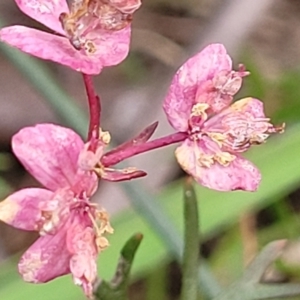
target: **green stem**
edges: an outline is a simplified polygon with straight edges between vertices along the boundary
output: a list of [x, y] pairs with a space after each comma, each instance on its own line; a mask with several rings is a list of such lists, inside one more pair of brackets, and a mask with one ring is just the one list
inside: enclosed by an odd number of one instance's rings
[[188, 181], [187, 181], [184, 193], [184, 209], [185, 237], [184, 239], [185, 241], [183, 257], [182, 270], [183, 277], [182, 281], [181, 300], [197, 300], [198, 296], [198, 283], [197, 276], [198, 274], [199, 256], [199, 221], [197, 203], [195, 192], [192, 186], [190, 177]]

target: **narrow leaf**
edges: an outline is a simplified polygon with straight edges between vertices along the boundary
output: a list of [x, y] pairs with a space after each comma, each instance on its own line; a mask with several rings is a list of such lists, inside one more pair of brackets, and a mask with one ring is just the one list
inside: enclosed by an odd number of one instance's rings
[[195, 192], [192, 186], [192, 180], [193, 179], [189, 178], [186, 183], [185, 187], [184, 196], [184, 221], [185, 225], [184, 234], [184, 248], [182, 269], [183, 277], [182, 281], [181, 300], [197, 300], [198, 294], [198, 281], [197, 274], [198, 276], [199, 253], [199, 231], [198, 227], [199, 221], [198, 214], [197, 201], [196, 197]]
[[115, 274], [113, 278], [110, 282], [102, 281], [99, 284], [96, 288], [94, 293], [97, 299], [102, 300], [127, 300], [127, 287], [129, 279], [130, 272], [132, 265], [137, 249], [138, 249], [143, 238], [143, 236], [141, 233], [137, 233], [130, 238], [126, 243], [121, 251], [121, 253]]
[[248, 283], [249, 281], [256, 282], [258, 283], [266, 270], [269, 266], [282, 252], [288, 241], [284, 240], [277, 240], [279, 241], [274, 241], [268, 244], [254, 259], [245, 272], [245, 273], [242, 279], [243, 282]]
[[254, 286], [252, 292], [250, 292], [250, 295], [252, 295], [252, 299], [270, 299], [279, 298], [286, 299], [290, 297], [300, 295], [300, 284], [291, 283], [287, 283], [285, 284], [258, 284]]

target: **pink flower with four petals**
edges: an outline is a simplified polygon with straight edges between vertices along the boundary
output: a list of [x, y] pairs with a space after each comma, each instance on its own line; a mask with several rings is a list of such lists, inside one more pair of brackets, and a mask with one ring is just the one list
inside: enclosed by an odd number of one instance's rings
[[263, 102], [252, 98], [246, 98], [231, 104], [233, 97], [241, 87], [243, 77], [248, 74], [241, 65], [238, 72], [232, 70], [232, 62], [223, 45], [219, 44], [212, 44], [190, 59], [178, 70], [174, 77], [163, 105], [164, 110], [171, 125], [180, 132], [186, 132], [189, 136], [176, 150], [176, 158], [183, 169], [195, 178], [198, 183], [215, 190], [226, 191], [238, 189], [252, 191], [256, 190], [261, 178], [259, 170], [250, 162], [239, 155], [246, 151], [251, 145], [263, 143], [271, 133], [283, 131], [283, 127], [275, 128], [264, 115]]
[[43, 59], [54, 61], [86, 74], [99, 74], [103, 67], [119, 64], [128, 54], [130, 41], [132, 13], [138, 9], [141, 4], [140, 0], [123, 1], [117, 0], [104, 1], [100, 0], [73, 0], [70, 10], [66, 0], [15, 0], [19, 8], [27, 15], [46, 26], [55, 33], [50, 33], [39, 30], [18, 25], [8, 27], [0, 29], [0, 40], [1, 40], [25, 52]]
[[85, 146], [81, 138], [73, 130], [50, 124], [44, 124], [33, 127], [28, 127], [21, 130], [12, 138], [12, 147], [15, 154], [25, 167], [45, 188], [26, 188], [12, 194], [0, 203], [0, 220], [20, 229], [39, 232], [41, 237], [25, 252], [19, 263], [19, 271], [25, 281], [36, 283], [46, 282], [59, 276], [72, 273], [74, 282], [82, 287], [87, 296], [92, 296], [92, 287], [97, 275], [96, 257], [99, 252], [108, 246], [107, 240], [103, 236], [106, 232], [112, 233], [107, 214], [102, 210], [98, 210], [96, 204], [91, 203], [89, 199], [96, 191], [98, 184], [98, 178], [94, 172], [85, 170], [79, 167], [79, 158]]

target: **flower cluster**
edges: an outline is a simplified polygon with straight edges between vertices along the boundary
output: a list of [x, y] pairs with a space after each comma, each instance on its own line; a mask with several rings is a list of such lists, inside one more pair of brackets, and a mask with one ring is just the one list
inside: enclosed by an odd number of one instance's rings
[[258, 188], [261, 177], [259, 170], [250, 162], [241, 156], [250, 146], [264, 143], [270, 134], [283, 131], [283, 126], [275, 127], [265, 115], [261, 101], [250, 97], [234, 102], [233, 97], [241, 87], [243, 78], [249, 74], [241, 64], [236, 72], [232, 68], [232, 62], [223, 45], [213, 43], [185, 62], [175, 75], [163, 104], [163, 108], [170, 123], [177, 132], [154, 140], [150, 140], [158, 124], [153, 123], [130, 140], [107, 152], [104, 151], [110, 140], [110, 133], [100, 129], [100, 98], [96, 95], [90, 75], [99, 74], [103, 67], [118, 64], [127, 56], [130, 42], [131, 21], [134, 13], [141, 5], [140, 0], [73, 0], [69, 6], [66, 0], [14, 0], [24, 13], [48, 27], [51, 32], [45, 32], [17, 25], [0, 29], [1, 40], [27, 53], [65, 65], [83, 74], [90, 110], [90, 125], [86, 143], [73, 130], [52, 124], [40, 124], [22, 129], [12, 137], [12, 150], [25, 167], [45, 188], [26, 188], [13, 193], [0, 203], [0, 220], [20, 229], [40, 232], [40, 237], [24, 254], [19, 263], [19, 271], [26, 282], [46, 282], [59, 276], [71, 273], [76, 284], [81, 286], [88, 297], [93, 296], [93, 284], [97, 277], [96, 257], [109, 245], [104, 234], [113, 232], [107, 213], [90, 199], [97, 190], [99, 180], [120, 181], [143, 177], [146, 173], [133, 167], [119, 170], [111, 167], [125, 159], [138, 154], [175, 143], [180, 143], [175, 153], [178, 162], [184, 170], [203, 186], [220, 191], [244, 190], [254, 191]]

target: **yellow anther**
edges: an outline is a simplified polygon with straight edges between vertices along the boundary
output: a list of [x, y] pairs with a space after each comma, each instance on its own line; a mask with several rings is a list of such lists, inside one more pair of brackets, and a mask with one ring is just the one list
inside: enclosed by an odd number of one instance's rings
[[252, 101], [252, 98], [250, 97], [246, 97], [248, 98], [244, 98], [235, 102], [230, 106], [230, 110], [237, 111], [244, 111], [246, 106], [247, 106], [250, 101]]
[[219, 147], [222, 147], [223, 143], [226, 139], [227, 138], [225, 134], [219, 133], [207, 133], [208, 136], [215, 142], [216, 142]]
[[214, 160], [218, 162], [220, 164], [224, 166], [228, 166], [236, 157], [236, 156], [231, 154], [227, 152], [221, 152], [214, 155]]
[[106, 145], [109, 144], [111, 140], [111, 136], [109, 132], [107, 131], [102, 131], [101, 127], [100, 130], [99, 134], [100, 132], [100, 134], [99, 135], [102, 142], [106, 144]]
[[84, 48], [87, 54], [94, 54], [96, 51], [97, 50], [95, 45], [92, 41], [88, 40], [84, 43]]
[[201, 153], [198, 157], [198, 162], [202, 168], [203, 167], [210, 168], [214, 163], [214, 157], [213, 155], [203, 154]]
[[192, 108], [192, 112], [191, 115], [194, 116], [201, 116], [204, 118], [202, 119], [207, 119], [207, 115], [205, 111], [209, 108], [209, 105], [206, 103], [199, 103], [195, 104]]
[[102, 234], [106, 232], [112, 234], [114, 231], [110, 224], [109, 220], [109, 216], [107, 212], [104, 210], [99, 210], [101, 211], [97, 211], [97, 217], [100, 221], [101, 222], [100, 227], [100, 231]]
[[96, 239], [96, 244], [99, 251], [101, 251], [108, 247], [109, 246], [109, 242], [108, 241], [105, 237], [99, 236]]
[[99, 251], [103, 250], [109, 246], [109, 243], [107, 239], [103, 236], [105, 233], [110, 233], [111, 235], [114, 231], [110, 224], [109, 220], [109, 216], [106, 211], [102, 210], [97, 210], [95, 213], [95, 218], [89, 211], [88, 214], [92, 222], [96, 235], [96, 241], [95, 241]]

